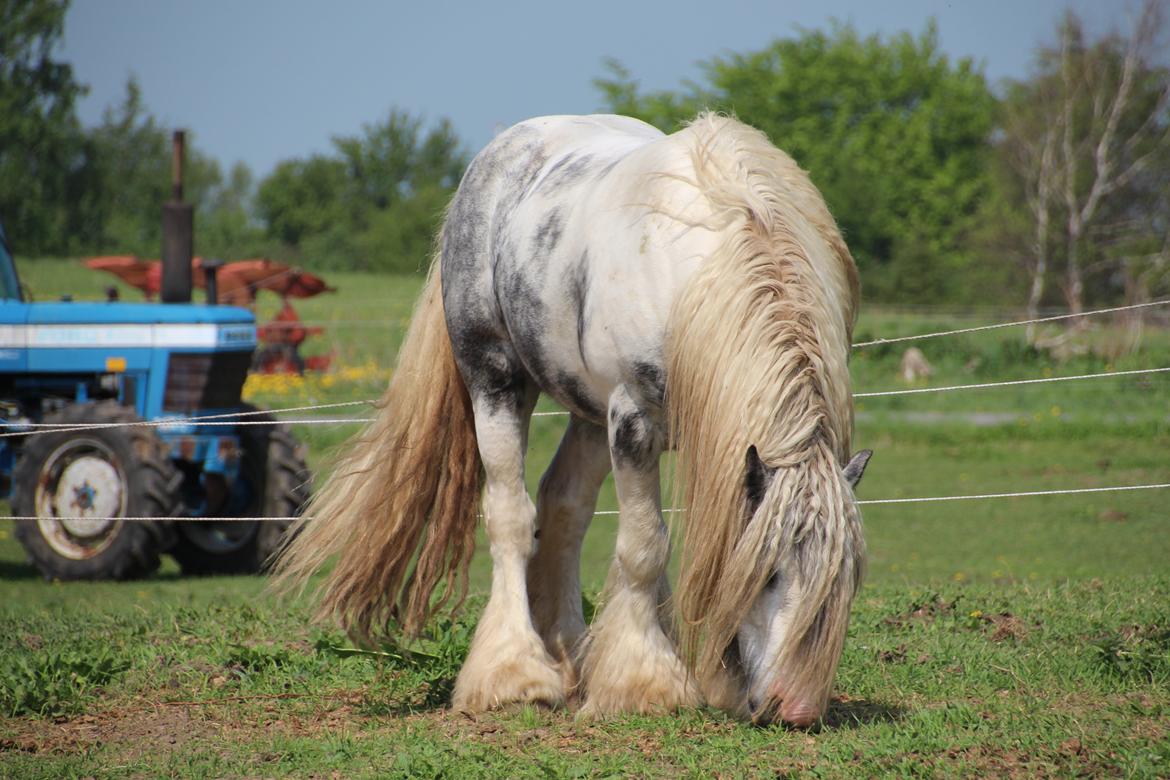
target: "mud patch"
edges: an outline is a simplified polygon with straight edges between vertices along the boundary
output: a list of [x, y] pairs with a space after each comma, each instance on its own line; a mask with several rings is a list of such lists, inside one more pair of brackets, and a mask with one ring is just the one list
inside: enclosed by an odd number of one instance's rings
[[1030, 626], [1018, 617], [1009, 612], [1004, 611], [999, 613], [987, 615], [972, 613], [974, 619], [989, 631], [988, 636], [991, 641], [998, 643], [1006, 641], [1020, 641], [1026, 639], [1033, 628], [1039, 626]]
[[881, 620], [882, 625], [898, 628], [906, 628], [918, 624], [928, 624], [940, 617], [954, 614], [959, 598], [947, 601], [933, 593], [925, 599], [913, 602], [909, 608], [903, 612], [885, 617]]
[[[148, 754], [163, 754], [182, 749], [190, 743], [212, 740], [248, 741], [274, 732], [291, 736], [312, 736], [344, 730], [364, 720], [356, 710], [365, 697], [361, 690], [305, 698], [317, 705], [300, 712], [290, 712], [287, 700], [303, 698], [296, 694], [243, 697], [228, 697], [197, 701], [139, 701], [139, 705], [52, 719], [12, 719], [3, 723], [9, 731], [0, 742], [0, 754], [6, 751], [75, 754], [108, 747], [120, 760], [132, 761]], [[258, 704], [262, 709], [242, 715], [238, 708], [243, 703]]]
[[157, 705], [149, 708], [84, 714], [76, 717], [47, 720], [8, 721], [8, 725], [18, 727], [15, 735], [0, 742], [0, 751], [13, 750], [29, 753], [78, 753], [107, 745], [114, 745], [125, 749], [117, 751], [130, 760], [150, 752], [155, 753], [179, 749], [191, 739], [215, 733], [215, 728], [189, 709]]

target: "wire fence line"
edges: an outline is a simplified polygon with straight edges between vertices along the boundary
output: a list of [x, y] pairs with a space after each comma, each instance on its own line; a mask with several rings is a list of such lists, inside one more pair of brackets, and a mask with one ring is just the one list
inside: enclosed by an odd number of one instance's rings
[[301, 520], [302, 516], [294, 516], [206, 517], [158, 516], [130, 516], [108, 517], [73, 516], [0, 516], [0, 521], [33, 521], [48, 520], [62, 522], [95, 521], [157, 522], [226, 523], [257, 522], [291, 522]]
[[856, 501], [860, 505], [902, 504], [955, 501], [1066, 495], [1113, 492], [1145, 490], [1170, 488], [1170, 483], [1155, 483], [1155, 484], [1121, 486], [1111, 486], [1092, 488], [1053, 489], [1049, 490], [943, 496], [870, 499]]
[[[851, 346], [856, 349], [888, 344], [931, 339], [940, 337], [1054, 322], [1113, 313], [1142, 309], [1170, 304], [1170, 298], [1155, 301], [1105, 308], [1078, 313], [1068, 313], [1021, 320], [1014, 320], [989, 325], [977, 326], [921, 334], [887, 338], [878, 338], [868, 341], [855, 343]], [[388, 326], [409, 324], [409, 321], [398, 318], [381, 318], [377, 319], [323, 319], [303, 320], [287, 323], [266, 323], [267, 327], [281, 327], [285, 328], [334, 326], [347, 327], [373, 327], [380, 328]]]
[[[152, 427], [161, 428], [194, 426], [283, 425], [333, 425], [368, 423], [375, 419], [366, 417], [251, 420], [241, 418], [371, 405], [378, 402], [373, 399], [305, 405], [268, 410], [259, 410], [131, 422], [79, 424], [31, 423], [0, 423], [0, 427], [18, 427], [22, 430], [1, 432], [0, 438], [46, 434], [55, 432], [128, 427]], [[1170, 367], [1102, 372], [1089, 374], [934, 387], [855, 393], [853, 398], [868, 398], [970, 390], [1161, 373], [1170, 371]], [[1157, 484], [960, 495], [858, 500], [858, 505], [903, 504], [967, 500], [979, 500], [1161, 489], [1170, 487], [1170, 482]], [[1075, 314], [1067, 314], [886, 339], [878, 339], [852, 345], [857, 348], [999, 329], [1145, 308], [1170, 303], [1170, 299], [1103, 309]], [[298, 520], [296, 516], [274, 517], [207, 517], [183, 518], [139, 517], [97, 518], [80, 516], [47, 518], [62, 521], [93, 520], [118, 520], [130, 522], [151, 522], [175, 520], [186, 522], [288, 522]], [[570, 414], [565, 411], [534, 412], [531, 417], [564, 417]], [[0, 516], [0, 520], [38, 520], [46, 518], [24, 516]], [[595, 511], [595, 516], [620, 514], [617, 510]], [[685, 510], [665, 509], [666, 514]]]
[[[915, 497], [899, 497], [879, 499], [864, 499], [855, 501], [859, 505], [903, 504], [990, 499], [1014, 498], [1131, 491], [1170, 488], [1170, 482], [1141, 485], [1111, 486], [1092, 488], [1054, 489], [1050, 490], [939, 496]], [[621, 513], [617, 510], [604, 510], [593, 513], [596, 515], [617, 515]], [[681, 509], [663, 509], [664, 513], [686, 512]]]
[[855, 393], [853, 398], [868, 398], [970, 390], [1057, 382], [1076, 381], [1106, 377], [1145, 375], [1170, 371], [1170, 366], [1161, 368], [1141, 369], [1055, 377], [1051, 377], [983, 383], [871, 392]]
[[[0, 433], [0, 438], [35, 435], [41, 433], [51, 433], [59, 431], [87, 430], [128, 427], [153, 427], [162, 428], [192, 425], [235, 424], [234, 421], [243, 418], [267, 415], [358, 406], [366, 406], [376, 403], [376, 400], [365, 399], [353, 401], [308, 405], [268, 410], [241, 411], [192, 417], [172, 417], [149, 420], [109, 423], [84, 423], [68, 424], [48, 423], [0, 422], [1, 427], [17, 427], [30, 430], [12, 431]], [[256, 423], [266, 425], [293, 424], [301, 421], [267, 420]], [[226, 421], [218, 423], [209, 421]]]
[[[234, 420], [254, 416], [340, 408], [377, 403], [372, 399], [309, 405], [276, 409], [169, 418], [156, 420], [112, 423], [72, 424], [38, 423], [0, 423], [0, 427], [20, 427], [19, 431], [0, 432], [0, 438], [35, 435], [36, 433], [72, 430], [88, 430], [123, 427], [164, 427], [218, 425], [234, 424], [210, 421], [230, 419]], [[886, 339], [882, 338], [852, 345], [857, 348], [990, 330], [1085, 317], [1170, 304], [1170, 298], [1157, 301], [1094, 310], [1077, 314], [1067, 314]], [[936, 387], [871, 392], [854, 394], [855, 398], [880, 397], [990, 388], [1038, 383], [1082, 380], [1102, 377], [1164, 372], [1170, 368], [1157, 368], [1115, 372], [1103, 372], [1095, 374]], [[372, 422], [372, 418], [350, 418], [342, 420], [325, 420], [309, 419], [262, 421], [254, 424], [268, 425], [283, 424], [312, 425]], [[535, 412], [531, 417], [561, 417], [570, 414], [563, 411]]]
[[853, 344], [853, 348], [863, 348], [878, 345], [920, 340], [925, 340], [939, 337], [963, 334], [1058, 321], [1145, 308], [1170, 304], [1170, 298], [1156, 301], [1094, 310], [1077, 314], [1066, 314], [1023, 320], [1018, 320], [982, 326], [978, 326], [892, 338], [881, 338]]
[[[1147, 490], [1170, 488], [1170, 483], [1156, 483], [1154, 484], [1116, 486], [977, 494], [917, 497], [906, 497], [857, 500], [857, 505], [878, 505], [901, 504], [1050, 496]], [[145, 516], [117, 517], [54, 516], [50, 517], [28, 516], [0, 516], [0, 520], [18, 521], [51, 520], [70, 522], [81, 521], [110, 521], [145, 522], [174, 521], [204, 523], [275, 522], [291, 522], [301, 520], [301, 516], [255, 517], [234, 516], [230, 517], [149, 517]], [[620, 514], [620, 510], [597, 510], [592, 516], [615, 516]], [[661, 511], [666, 514], [685, 513], [683, 509], [666, 508]]]
[[[374, 399], [282, 408], [278, 409], [218, 414], [198, 417], [180, 417], [128, 422], [59, 424], [49, 423], [8, 423], [7, 427], [19, 428], [23, 430], [0, 433], [0, 438], [37, 435], [68, 431], [129, 427], [154, 427], [159, 428], [215, 426], [223, 427], [239, 425], [331, 425], [369, 423], [375, 420], [371, 417], [281, 419], [245, 421], [238, 418], [357, 406], [368, 406], [378, 402]], [[920, 388], [854, 393], [855, 399], [973, 390], [1118, 377], [1147, 375], [1170, 372], [1170, 367], [1101, 372], [1087, 374]], [[532, 413], [533, 418], [566, 417], [571, 413], [566, 411], [546, 411]]]

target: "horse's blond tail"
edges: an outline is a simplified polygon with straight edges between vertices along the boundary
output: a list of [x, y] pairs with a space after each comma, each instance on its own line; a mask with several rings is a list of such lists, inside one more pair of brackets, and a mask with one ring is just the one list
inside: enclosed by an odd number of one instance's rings
[[[303, 589], [311, 576], [336, 555], [337, 561], [318, 590], [318, 618], [336, 618], [353, 636], [364, 639], [389, 632], [395, 622], [408, 636], [419, 632], [430, 616], [447, 604], [453, 595], [461, 602], [467, 590], [467, 569], [473, 552], [481, 469], [469, 396], [455, 363], [445, 321], [437, 260], [419, 299], [393, 375], [373, 423], [350, 444], [322, 489], [314, 497], [287, 547], [280, 553], [275, 566], [275, 587], [282, 591]], [[439, 599], [431, 598], [441, 579], [447, 582]]]

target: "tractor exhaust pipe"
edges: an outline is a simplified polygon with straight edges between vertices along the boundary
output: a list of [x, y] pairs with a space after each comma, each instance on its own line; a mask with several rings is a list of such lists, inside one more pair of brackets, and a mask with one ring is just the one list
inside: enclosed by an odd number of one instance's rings
[[214, 305], [218, 303], [218, 291], [217, 276], [218, 272], [224, 265], [222, 260], [210, 258], [206, 258], [201, 261], [200, 268], [203, 274], [204, 282], [207, 295], [207, 304]]
[[161, 301], [168, 303], [186, 303], [192, 301], [193, 215], [193, 205], [183, 202], [183, 171], [185, 144], [185, 130], [176, 130], [173, 134], [172, 179], [172, 199], [162, 206], [162, 253]]

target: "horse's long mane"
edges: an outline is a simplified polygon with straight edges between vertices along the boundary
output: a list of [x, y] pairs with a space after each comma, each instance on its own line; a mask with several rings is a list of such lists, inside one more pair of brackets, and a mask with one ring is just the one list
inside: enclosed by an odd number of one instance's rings
[[[855, 265], [818, 191], [791, 158], [774, 147], [763, 134], [728, 117], [703, 114], [689, 128], [694, 185], [709, 205], [712, 227], [726, 237], [719, 250], [704, 260], [674, 305], [667, 338], [667, 403], [687, 514], [682, 567], [677, 594], [684, 652], [701, 680], [718, 670], [744, 616], [782, 556], [790, 556], [799, 575], [793, 594], [799, 604], [777, 663], [783, 663], [798, 647], [807, 659], [823, 659], [828, 668], [802, 667], [801, 676], [827, 699], [852, 596], [860, 580], [864, 550], [858, 514], [840, 468], [848, 457], [853, 420], [847, 357], [858, 301], [858, 280]], [[777, 470], [764, 505], [751, 523], [744, 485], [746, 451], [754, 444], [764, 464]]]

